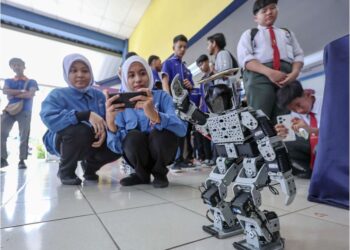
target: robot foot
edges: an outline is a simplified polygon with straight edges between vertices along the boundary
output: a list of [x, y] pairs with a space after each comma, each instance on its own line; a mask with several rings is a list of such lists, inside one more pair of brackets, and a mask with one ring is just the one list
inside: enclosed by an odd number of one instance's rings
[[[284, 248], [284, 239], [282, 238], [278, 238], [278, 239], [272, 242], [266, 243], [260, 246], [260, 248], [258, 248], [250, 244], [248, 244], [246, 240], [243, 240], [238, 242], [234, 242], [233, 245], [235, 249], [240, 250], [283, 250]], [[247, 235], [246, 237], [248, 237]]]
[[223, 239], [243, 233], [243, 229], [240, 224], [237, 224], [232, 227], [223, 230], [219, 230], [216, 228], [214, 228], [214, 225], [203, 226], [202, 229], [209, 234], [214, 236], [219, 239]]

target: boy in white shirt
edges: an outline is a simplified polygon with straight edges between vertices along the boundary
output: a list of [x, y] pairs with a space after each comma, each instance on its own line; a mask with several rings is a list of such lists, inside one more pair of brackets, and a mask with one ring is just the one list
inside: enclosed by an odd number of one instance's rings
[[[303, 89], [299, 81], [293, 81], [277, 91], [277, 99], [278, 105], [282, 108], [286, 108], [291, 111], [292, 118], [292, 128], [296, 134], [297, 141], [285, 142], [293, 164], [293, 173], [302, 178], [310, 178], [314, 162], [321, 118], [322, 98], [317, 98], [308, 90], [303, 90]], [[275, 128], [278, 135], [284, 138], [288, 135], [288, 129], [282, 124], [277, 124]], [[304, 129], [308, 132], [309, 136], [307, 140], [298, 136], [300, 129]]]
[[275, 27], [274, 24], [278, 16], [277, 0], [256, 0], [253, 7], [254, 21], [258, 24], [257, 28], [246, 30], [242, 35], [238, 44], [237, 49], [238, 60], [240, 67], [244, 68], [243, 80], [246, 92], [248, 105], [256, 109], [260, 109], [269, 117], [273, 123], [276, 123], [275, 117], [287, 112], [278, 108], [276, 101], [276, 93], [279, 88], [297, 78], [303, 65], [303, 52], [293, 32], [288, 30]]

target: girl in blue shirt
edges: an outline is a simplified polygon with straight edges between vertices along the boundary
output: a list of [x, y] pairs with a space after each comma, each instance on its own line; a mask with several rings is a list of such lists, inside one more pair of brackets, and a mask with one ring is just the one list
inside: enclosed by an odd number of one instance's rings
[[177, 141], [177, 137], [183, 137], [186, 133], [186, 124], [179, 119], [175, 113], [175, 109], [170, 95], [161, 90], [152, 90], [153, 84], [153, 78], [151, 69], [143, 58], [136, 56], [132, 56], [122, 65], [122, 89], [126, 92], [146, 92], [147, 96], [138, 95], [129, 100], [136, 102], [135, 108], [124, 108], [124, 104], [113, 104], [113, 101], [118, 100], [118, 95], [108, 99], [106, 103], [107, 112], [106, 118], [108, 129], [107, 143], [109, 148], [116, 153], [122, 153], [129, 164], [134, 167], [136, 173], [130, 175], [119, 182], [123, 185], [127, 186], [150, 183], [150, 179], [151, 173], [154, 177], [153, 186], [157, 188], [167, 187], [169, 183], [166, 176], [168, 171], [166, 166], [173, 162], [175, 157], [178, 145]]
[[94, 81], [93, 75], [90, 63], [84, 56], [77, 54], [72, 54], [65, 57], [63, 61], [64, 78], [70, 87], [62, 88], [58, 88], [51, 91], [42, 104], [42, 108], [40, 114], [42, 120], [48, 129], [43, 139], [48, 152], [60, 156], [58, 176], [61, 180], [62, 184], [71, 185], [79, 185], [82, 181], [76, 176], [75, 172], [78, 160], [83, 160], [81, 164], [84, 171], [84, 178], [87, 180], [98, 180], [96, 173], [102, 166], [121, 157], [108, 149], [106, 145], [105, 114], [105, 98], [102, 92], [91, 87]]

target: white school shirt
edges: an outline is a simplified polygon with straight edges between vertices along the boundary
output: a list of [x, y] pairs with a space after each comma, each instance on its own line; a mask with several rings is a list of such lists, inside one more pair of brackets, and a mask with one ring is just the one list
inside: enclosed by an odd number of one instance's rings
[[[245, 31], [242, 35], [238, 43], [237, 49], [238, 61], [240, 67], [245, 68], [246, 63], [254, 59], [258, 60], [261, 63], [267, 63], [272, 62], [273, 58], [273, 50], [271, 45], [271, 41], [270, 34], [268, 28], [264, 26], [258, 25], [258, 31], [254, 38], [253, 43], [251, 41], [251, 29]], [[273, 29], [275, 34], [277, 45], [280, 55], [280, 59], [289, 63], [298, 62], [304, 62], [304, 54], [293, 32], [289, 32], [283, 29], [278, 28], [273, 25]], [[252, 43], [254, 47], [252, 49]]]
[[[216, 73], [221, 72], [225, 70], [229, 69], [233, 67], [233, 62], [230, 53], [226, 50], [220, 50], [216, 56], [215, 61], [214, 68]], [[222, 83], [223, 83], [229, 86], [230, 87], [232, 80], [230, 78], [226, 80], [221, 79], [215, 80], [214, 83], [216, 85]]]
[[[319, 97], [315, 97], [315, 101], [312, 108], [311, 113], [312, 111], [315, 115], [317, 122], [317, 128], [320, 128], [321, 115], [322, 103], [323, 99]], [[291, 112], [291, 116], [294, 117], [299, 118], [305, 121], [305, 122], [309, 127], [310, 125], [310, 115], [308, 114], [300, 114], [295, 112]]]

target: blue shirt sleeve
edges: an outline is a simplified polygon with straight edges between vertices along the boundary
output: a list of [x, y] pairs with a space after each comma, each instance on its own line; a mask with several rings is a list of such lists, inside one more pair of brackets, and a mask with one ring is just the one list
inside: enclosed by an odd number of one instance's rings
[[31, 89], [36, 91], [39, 90], [38, 84], [36, 80], [30, 80], [28, 84], [28, 85], [27, 89], [29, 90]]
[[170, 65], [170, 61], [166, 60], [163, 64], [162, 68], [162, 72], [164, 72], [168, 75], [169, 79], [169, 82], [170, 84], [173, 78], [171, 69]]
[[183, 138], [186, 134], [187, 130], [187, 123], [178, 118], [175, 112], [175, 108], [172, 99], [169, 94], [163, 91], [161, 91], [160, 101], [161, 105], [160, 106], [161, 110], [157, 111], [159, 112], [160, 119], [160, 123], [156, 124], [155, 124], [154, 128], [161, 131], [161, 130], [166, 129], [174, 133], [178, 136]]
[[60, 131], [68, 126], [77, 124], [78, 122], [76, 115], [76, 109], [69, 110], [62, 106], [62, 101], [60, 95], [59, 89], [55, 89], [50, 93], [42, 103], [41, 109], [40, 116], [43, 122], [47, 127], [50, 130], [56, 133], [56, 132]]
[[124, 113], [119, 113], [116, 118], [115, 120], [116, 126], [117, 124], [118, 129], [116, 133], [113, 133], [109, 131], [107, 131], [107, 147], [112, 151], [119, 154], [122, 154], [123, 151], [122, 146], [122, 142], [125, 137], [127, 133], [126, 129], [125, 120], [123, 114]]

